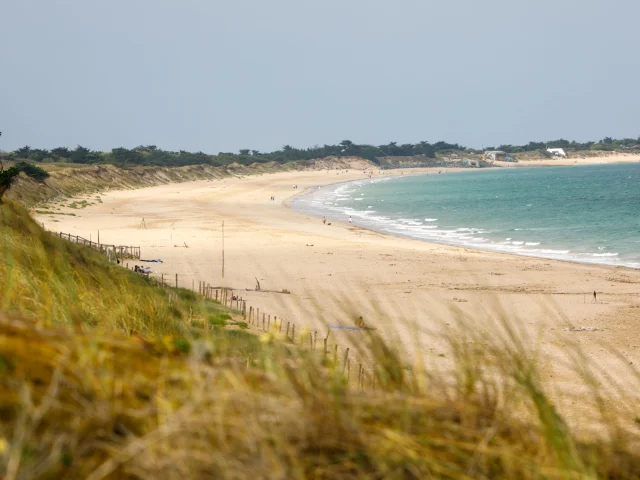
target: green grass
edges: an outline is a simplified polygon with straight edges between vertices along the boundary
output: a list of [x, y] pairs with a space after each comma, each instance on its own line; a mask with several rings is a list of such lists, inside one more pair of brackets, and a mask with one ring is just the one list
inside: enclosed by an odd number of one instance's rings
[[601, 434], [581, 435], [573, 430], [554, 404], [538, 372], [536, 358], [505, 316], [500, 333], [485, 334], [463, 323], [447, 339], [451, 353], [437, 363], [452, 363], [440, 370], [417, 363], [409, 366], [374, 331], [366, 332], [354, 354], [365, 362], [364, 391], [356, 387], [354, 370], [348, 383], [340, 362], [276, 340], [270, 333], [258, 337], [243, 330], [242, 323], [216, 302], [202, 300], [190, 290], [156, 288], [144, 277], [107, 263], [98, 253], [45, 233], [20, 208], [0, 204], [0, 477], [10, 479], [88, 478], [93, 479], [189, 478], [378, 479], [431, 478], [465, 479], [522, 478], [593, 479], [640, 478], [638, 406], [629, 400], [633, 415], [612, 401], [619, 392], [584, 373], [580, 423], [597, 425]]
[[215, 302], [198, 299], [195, 293], [187, 290], [168, 290], [153, 286], [148, 278], [111, 264], [98, 252], [65, 241], [44, 231], [20, 208], [5, 204], [0, 206], [0, 310], [22, 318], [36, 320], [43, 325], [88, 325], [107, 331], [119, 331], [134, 335], [155, 336], [187, 333], [184, 319], [191, 315], [205, 317], [226, 314], [227, 310]]
[[80, 200], [82, 201], [75, 201], [71, 203], [67, 206], [68, 208], [79, 209], [83, 209], [87, 207], [88, 206], [92, 205], [92, 203], [90, 203], [85, 200]]

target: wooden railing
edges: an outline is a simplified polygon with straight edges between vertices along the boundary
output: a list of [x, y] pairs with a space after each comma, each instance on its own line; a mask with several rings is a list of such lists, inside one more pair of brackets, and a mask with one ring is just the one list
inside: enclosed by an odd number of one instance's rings
[[112, 261], [116, 259], [140, 259], [141, 251], [140, 246], [126, 246], [105, 244], [86, 239], [77, 235], [74, 235], [67, 233], [60, 232], [56, 234], [61, 238], [82, 245], [87, 246], [106, 255]]

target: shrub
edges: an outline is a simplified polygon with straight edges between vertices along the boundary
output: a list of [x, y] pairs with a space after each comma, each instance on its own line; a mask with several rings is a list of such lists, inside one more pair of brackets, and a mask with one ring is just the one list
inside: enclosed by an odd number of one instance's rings
[[16, 164], [15, 167], [16, 168], [35, 180], [42, 182], [50, 176], [48, 172], [41, 168], [35, 165], [23, 161]]

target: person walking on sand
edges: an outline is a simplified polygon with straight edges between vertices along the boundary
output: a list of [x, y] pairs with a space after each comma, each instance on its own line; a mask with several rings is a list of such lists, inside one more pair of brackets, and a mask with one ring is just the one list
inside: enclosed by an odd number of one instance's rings
[[349, 216], [349, 224], [352, 224], [353, 223], [352, 218], [353, 217]]
[[593, 303], [597, 303], [597, 293], [595, 290], [593, 293]]
[[323, 217], [323, 224], [327, 225], [326, 224], [326, 217]]

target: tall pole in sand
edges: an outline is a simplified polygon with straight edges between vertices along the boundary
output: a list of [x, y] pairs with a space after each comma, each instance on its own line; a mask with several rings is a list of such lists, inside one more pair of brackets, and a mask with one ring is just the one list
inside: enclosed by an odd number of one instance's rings
[[222, 278], [224, 278], [224, 270], [225, 266], [224, 261], [225, 260], [224, 255], [224, 220], [222, 223]]

